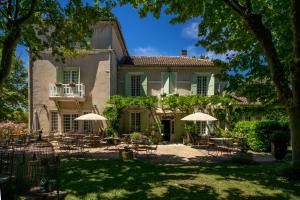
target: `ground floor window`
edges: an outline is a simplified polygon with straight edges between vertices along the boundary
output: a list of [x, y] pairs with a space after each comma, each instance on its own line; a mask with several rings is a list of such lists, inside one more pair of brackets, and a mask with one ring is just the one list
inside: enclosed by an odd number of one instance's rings
[[197, 122], [196, 123], [196, 133], [200, 135], [205, 135], [206, 134], [207, 126], [207, 122], [201, 121]]
[[[85, 133], [89, 133], [92, 132], [92, 124], [91, 123], [93, 122], [89, 121], [84, 121], [84, 131]], [[84, 112], [84, 114], [87, 114], [91, 112], [89, 112]]]
[[50, 123], [51, 123], [50, 127], [50, 131], [53, 132], [57, 132], [58, 130], [58, 112], [56, 111], [51, 111], [50, 114]]
[[141, 113], [137, 112], [133, 112], [135, 113], [131, 113], [130, 118], [131, 125], [130, 130], [133, 131], [141, 131]]
[[63, 122], [64, 132], [77, 132], [78, 130], [78, 121], [73, 120], [78, 117], [78, 114], [64, 114], [63, 117]]

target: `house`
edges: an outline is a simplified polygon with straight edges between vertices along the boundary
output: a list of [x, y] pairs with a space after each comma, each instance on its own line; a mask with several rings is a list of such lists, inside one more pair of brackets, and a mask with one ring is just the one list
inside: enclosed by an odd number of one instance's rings
[[[30, 60], [29, 75], [29, 127], [31, 127], [35, 115], [37, 115], [44, 133], [91, 132], [91, 123], [74, 121], [75, 118], [83, 114], [93, 112], [101, 114], [106, 106], [107, 100], [113, 95], [139, 96], [148, 95], [156, 96], [177, 94], [178, 95], [219, 95], [222, 91], [222, 83], [214, 76], [221, 70], [209, 60], [189, 57], [186, 51], [182, 51], [180, 56], [129, 56], [118, 21], [101, 21], [94, 26], [91, 41], [92, 46], [91, 50], [79, 50], [76, 56], [65, 56], [65, 62], [58, 61], [49, 51], [41, 52], [39, 60]], [[120, 126], [124, 133], [135, 131], [143, 131], [149, 128], [151, 121], [149, 112], [136, 108], [127, 110], [122, 117]], [[175, 116], [158, 110], [164, 129], [164, 140], [174, 142], [179, 141], [183, 133], [183, 124], [180, 120], [180, 116]], [[207, 130], [204, 123], [199, 130], [203, 132]], [[99, 129], [100, 124], [92, 128]]]

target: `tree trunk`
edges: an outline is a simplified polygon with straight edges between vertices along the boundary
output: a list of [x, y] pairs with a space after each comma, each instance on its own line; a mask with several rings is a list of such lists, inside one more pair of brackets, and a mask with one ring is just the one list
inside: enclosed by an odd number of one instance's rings
[[0, 86], [2, 85], [7, 78], [11, 70], [12, 66], [12, 60], [14, 52], [18, 42], [19, 42], [21, 36], [21, 32], [19, 28], [18, 27], [16, 28], [12, 28], [9, 32], [7, 36], [4, 40], [3, 43], [1, 60], [0, 67]]
[[293, 167], [295, 170], [295, 171], [300, 173], [300, 123], [299, 125], [300, 119], [300, 105], [294, 107], [289, 109], [288, 114], [289, 112], [289, 123], [291, 136], [292, 152]]

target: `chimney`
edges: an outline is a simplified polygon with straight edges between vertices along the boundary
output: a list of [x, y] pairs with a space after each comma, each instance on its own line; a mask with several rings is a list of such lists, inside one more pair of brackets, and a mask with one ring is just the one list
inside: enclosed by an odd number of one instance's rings
[[187, 50], [181, 50], [181, 56], [185, 56], [184, 57], [188, 56], [188, 54]]

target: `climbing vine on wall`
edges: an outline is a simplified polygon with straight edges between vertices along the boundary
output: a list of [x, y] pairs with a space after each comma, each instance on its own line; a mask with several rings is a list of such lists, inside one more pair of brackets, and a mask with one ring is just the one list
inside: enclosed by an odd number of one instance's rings
[[135, 97], [129, 96], [123, 96], [115, 95], [110, 98], [107, 102], [110, 106], [106, 107], [103, 113], [109, 121], [108, 124], [107, 133], [112, 134], [120, 132], [119, 122], [122, 114], [125, 110], [127, 108], [131, 106], [136, 106], [147, 109], [150, 112], [153, 119], [157, 125], [157, 126], [160, 131], [160, 123], [158, 118], [155, 114], [155, 109], [157, 108], [158, 104], [158, 98], [154, 96], [139, 96]]
[[208, 113], [216, 117], [220, 122], [224, 122], [224, 128], [231, 129], [236, 122], [244, 116], [249, 115], [254, 116], [261, 115], [268, 116], [271, 110], [277, 113], [281, 110], [279, 117], [285, 116], [285, 111], [280, 108], [270, 106], [258, 105], [253, 105], [249, 107], [242, 106], [229, 96], [202, 96], [198, 95], [184, 96], [171, 95], [160, 99], [154, 96], [141, 96], [135, 97], [114, 95], [106, 102], [110, 105], [105, 109], [103, 113], [108, 119], [108, 125], [107, 132], [111, 133], [111, 134], [120, 132], [119, 122], [122, 114], [128, 107], [135, 106], [147, 109], [150, 113], [157, 128], [160, 133], [161, 127], [160, 118], [156, 115], [156, 110], [159, 106], [164, 110], [171, 110], [174, 114], [178, 113], [182, 113], [186, 115], [194, 112], [195, 111], [200, 111]]

